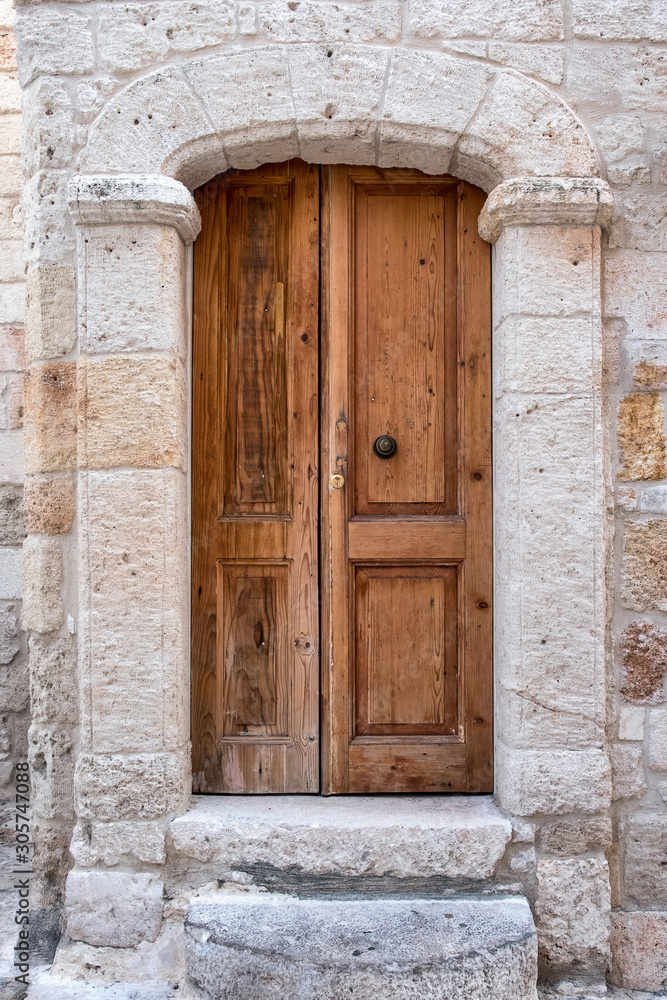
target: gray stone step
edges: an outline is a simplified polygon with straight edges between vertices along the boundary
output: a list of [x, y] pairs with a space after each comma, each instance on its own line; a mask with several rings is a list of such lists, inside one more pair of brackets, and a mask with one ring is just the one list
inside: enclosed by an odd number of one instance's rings
[[537, 938], [528, 902], [523, 897], [440, 899], [302, 899], [271, 893], [222, 890], [206, 892], [191, 905], [186, 922], [187, 980], [209, 1000], [371, 1000], [536, 1000]]

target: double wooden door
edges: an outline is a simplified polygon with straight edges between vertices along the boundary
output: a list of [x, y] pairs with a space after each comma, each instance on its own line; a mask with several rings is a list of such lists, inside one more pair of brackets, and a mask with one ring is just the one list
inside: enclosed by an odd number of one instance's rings
[[337, 166], [320, 168], [297, 160], [217, 177], [195, 193], [203, 221], [194, 256], [192, 703], [194, 789], [201, 792], [280, 793], [488, 792], [492, 790], [492, 670], [490, 248], [476, 233], [484, 192], [450, 177], [428, 177], [416, 171]]

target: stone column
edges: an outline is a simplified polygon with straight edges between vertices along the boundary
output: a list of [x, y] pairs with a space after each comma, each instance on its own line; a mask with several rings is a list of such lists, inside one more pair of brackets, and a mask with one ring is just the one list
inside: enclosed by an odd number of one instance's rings
[[[592, 178], [520, 178], [500, 184], [491, 194], [480, 219], [480, 233], [494, 244], [494, 439], [496, 736], [497, 797], [502, 807], [516, 815], [542, 818], [571, 814], [607, 814], [611, 802], [610, 769], [604, 746], [605, 696], [605, 564], [608, 548], [607, 491], [602, 396], [602, 334], [600, 292], [600, 239], [611, 212], [611, 197], [607, 184]], [[602, 842], [589, 855], [539, 860], [537, 907], [543, 972], [555, 972], [573, 965], [603, 972], [609, 953], [609, 880]]]
[[71, 849], [77, 865], [67, 880], [68, 936], [94, 946], [129, 947], [158, 937], [162, 912], [162, 888], [158, 867], [164, 860], [164, 819], [187, 808], [190, 791], [189, 728], [189, 539], [187, 483], [188, 347], [187, 245], [196, 237], [200, 222], [196, 205], [184, 185], [163, 176], [74, 177], [68, 196], [78, 235], [80, 357], [77, 364], [77, 462], [78, 466], [80, 749], [75, 775], [76, 828]]

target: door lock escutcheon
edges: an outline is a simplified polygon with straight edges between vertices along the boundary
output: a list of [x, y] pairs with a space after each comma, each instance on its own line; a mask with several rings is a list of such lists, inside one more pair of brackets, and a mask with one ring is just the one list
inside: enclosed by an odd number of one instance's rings
[[377, 437], [373, 445], [373, 450], [376, 456], [380, 458], [385, 459], [392, 457], [397, 452], [397, 442], [392, 436], [384, 434]]
[[345, 480], [343, 476], [339, 474], [335, 474], [330, 477], [330, 484], [333, 489], [341, 489], [344, 485]]

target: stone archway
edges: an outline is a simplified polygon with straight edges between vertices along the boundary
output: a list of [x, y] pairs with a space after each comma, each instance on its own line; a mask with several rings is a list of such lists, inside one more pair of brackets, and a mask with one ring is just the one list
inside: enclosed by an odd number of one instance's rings
[[[78, 229], [79, 315], [79, 542], [81, 749], [76, 770], [77, 828], [71, 848], [77, 863], [69, 878], [70, 938], [94, 947], [129, 947], [159, 938], [162, 912], [159, 866], [168, 822], [189, 807], [187, 438], [187, 247], [199, 230], [198, 212], [188, 191], [221, 171], [299, 156], [311, 161], [366, 163], [452, 173], [492, 191], [479, 224], [483, 236], [496, 243], [494, 293], [496, 565], [497, 801], [514, 816], [605, 812], [611, 799], [609, 769], [604, 749], [604, 564], [606, 545], [603, 429], [601, 415], [600, 227], [608, 223], [611, 201], [588, 136], [569, 108], [546, 88], [513, 72], [496, 73], [481, 61], [410, 49], [309, 43], [207, 56], [152, 73], [113, 96], [94, 124], [70, 187], [70, 207]], [[124, 853], [134, 860], [131, 873], [106, 868], [116, 820], [123, 820]], [[594, 858], [584, 876], [608, 899], [606, 860]], [[107, 915], [118, 895], [129, 899], [121, 922]], [[133, 920], [133, 899], [144, 915], [143, 899], [150, 899], [150, 919]], [[128, 706], [144, 700], [142, 720], [128, 717]], [[105, 915], [89, 931], [91, 905]], [[146, 820], [156, 846], [146, 852]], [[603, 939], [593, 958], [604, 965]]]
[[513, 71], [498, 72], [481, 61], [404, 48], [307, 43], [288, 46], [272, 46], [198, 58], [139, 79], [110, 100], [92, 128], [80, 161], [81, 173], [165, 173], [193, 188], [227, 167], [246, 168], [299, 156], [309, 162], [367, 164], [416, 167], [430, 173], [450, 172], [489, 191], [500, 182], [514, 176], [598, 176], [597, 156], [587, 133], [573, 112], [546, 87]]

